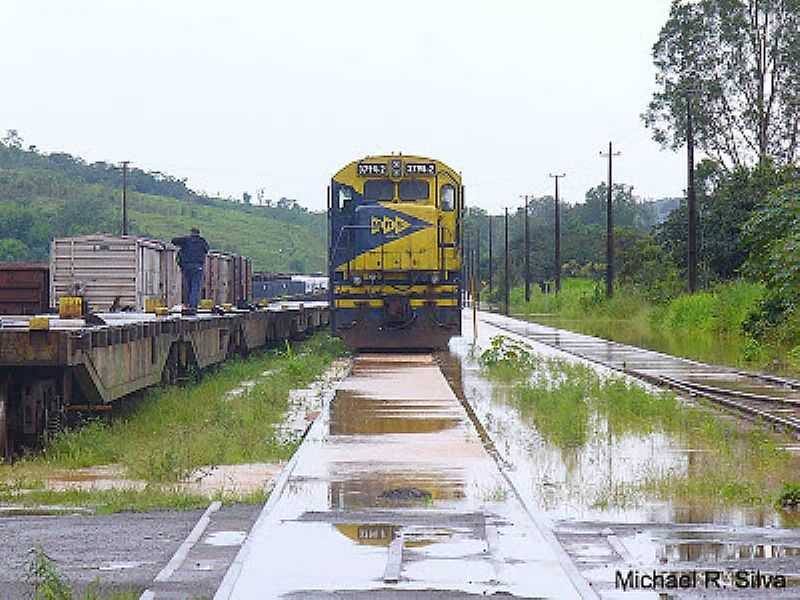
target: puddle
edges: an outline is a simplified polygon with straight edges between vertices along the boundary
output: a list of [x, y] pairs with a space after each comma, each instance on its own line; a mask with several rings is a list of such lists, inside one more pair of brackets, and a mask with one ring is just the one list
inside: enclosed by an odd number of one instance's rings
[[208, 535], [203, 541], [203, 543], [214, 546], [237, 546], [242, 544], [246, 538], [248, 532], [242, 531], [219, 531]]
[[[255, 463], [251, 464], [203, 466], [194, 470], [185, 481], [167, 486], [176, 487], [190, 493], [210, 497], [221, 494], [245, 495], [263, 490], [272, 483], [283, 467], [283, 463]], [[57, 471], [44, 480], [46, 489], [54, 491], [73, 490], [144, 490], [149, 483], [142, 480], [125, 479], [123, 468], [119, 465], [105, 465], [91, 468]]]
[[101, 564], [98, 568], [99, 571], [117, 571], [138, 568], [145, 565], [156, 564], [155, 562], [143, 561], [118, 561]]

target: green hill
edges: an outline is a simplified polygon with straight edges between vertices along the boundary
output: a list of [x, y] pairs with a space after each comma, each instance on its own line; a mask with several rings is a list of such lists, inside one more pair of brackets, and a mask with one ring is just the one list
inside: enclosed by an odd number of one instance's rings
[[[184, 181], [159, 173], [148, 173], [133, 169], [129, 181], [128, 206], [129, 232], [162, 240], [186, 234], [191, 226], [198, 226], [213, 248], [243, 254], [252, 257], [255, 270], [311, 272], [325, 270], [326, 219], [324, 213], [313, 213], [289, 200], [276, 207], [251, 206], [200, 195], [187, 188]], [[79, 158], [64, 154], [42, 155], [34, 149], [24, 150], [18, 145], [9, 144], [0, 142], [0, 261], [21, 260], [47, 260], [51, 237], [101, 232], [119, 233], [121, 229], [121, 175], [113, 166], [106, 163], [87, 164]]]

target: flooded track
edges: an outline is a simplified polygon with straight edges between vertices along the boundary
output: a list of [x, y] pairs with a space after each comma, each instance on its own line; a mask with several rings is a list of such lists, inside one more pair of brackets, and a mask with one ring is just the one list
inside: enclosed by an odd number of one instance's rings
[[[541, 326], [494, 315], [480, 315], [477, 340], [473, 333], [471, 315], [464, 320], [464, 336], [451, 344], [454, 368], [459, 368], [465, 397], [496, 447], [509, 477], [533, 511], [540, 511], [552, 524], [557, 539], [600, 598], [800, 598], [800, 534], [796, 518], [773, 507], [713, 503], [701, 498], [637, 497], [608, 502], [616, 492], [639, 484], [656, 473], [696, 482], [716, 467], [712, 456], [662, 432], [612, 431], [611, 424], [595, 414], [587, 439], [579, 446], [566, 448], [556, 445], [512, 399], [511, 386], [487, 381], [475, 357], [489, 346], [492, 336], [503, 335], [530, 343], [536, 353], [559, 358], [579, 354], [558, 348], [555, 341], [577, 335], [581, 353], [604, 346], [605, 341], [542, 327], [543, 341], [527, 334]], [[700, 574], [696, 587], [655, 592], [645, 589], [623, 591], [616, 583], [616, 576], [631, 573]], [[702, 577], [706, 570], [721, 574], [721, 587], [706, 587]], [[621, 364], [638, 349], [623, 346], [618, 354], [610, 353]], [[765, 587], [779, 574], [786, 578], [786, 588]], [[674, 365], [668, 356], [658, 355], [656, 364]], [[740, 420], [720, 412], [717, 418], [735, 423]], [[596, 364], [601, 362], [596, 352], [586, 357]], [[750, 466], [743, 456], [740, 469], [744, 473]], [[738, 588], [734, 577], [740, 570], [743, 577]], [[687, 370], [704, 367], [687, 361]], [[750, 577], [755, 577], [760, 587], [754, 586]]]
[[432, 355], [383, 355], [357, 356], [352, 374], [344, 380], [310, 431], [226, 577], [215, 598], [298, 598], [467, 597], [503, 593], [506, 597], [595, 598], [545, 524], [530, 512], [485, 446], [467, 412]]
[[800, 434], [800, 382], [757, 373], [749, 373], [731, 368], [706, 364], [620, 343], [490, 313], [480, 312], [480, 321], [530, 340], [549, 346], [611, 369], [622, 372], [663, 387], [668, 387], [687, 394], [704, 398], [754, 418], [759, 418], [785, 430]]

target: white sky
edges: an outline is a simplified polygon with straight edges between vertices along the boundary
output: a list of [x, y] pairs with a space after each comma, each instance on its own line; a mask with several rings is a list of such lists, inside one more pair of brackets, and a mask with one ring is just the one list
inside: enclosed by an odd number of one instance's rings
[[623, 155], [615, 162], [615, 180], [630, 183], [644, 198], [682, 194], [685, 179], [684, 154], [661, 151], [639, 119], [655, 86], [650, 50], [669, 12], [669, 0], [426, 0], [367, 1], [345, 0], [212, 1], [199, 0], [0, 0], [0, 74], [0, 131], [16, 127], [27, 143], [46, 151], [65, 151], [92, 160], [130, 160], [138, 167], [188, 177], [191, 188], [237, 196], [264, 186], [269, 198], [292, 197], [311, 209], [323, 209], [328, 178], [342, 165], [364, 155], [396, 151], [437, 157], [463, 173], [468, 203], [494, 211], [518, 204], [520, 193], [542, 195], [553, 191], [549, 172], [567, 172], [560, 188], [565, 201], [581, 201], [586, 190], [606, 178], [606, 163], [598, 156], [611, 139]]

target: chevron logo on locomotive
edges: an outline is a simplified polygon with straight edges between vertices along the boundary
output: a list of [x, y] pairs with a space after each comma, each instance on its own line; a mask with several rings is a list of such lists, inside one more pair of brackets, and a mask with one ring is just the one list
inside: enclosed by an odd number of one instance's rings
[[395, 216], [394, 218], [387, 216], [379, 217], [373, 216], [371, 219], [371, 225], [370, 230], [372, 235], [376, 235], [381, 234], [386, 235], [393, 234], [400, 234], [411, 226], [411, 224], [399, 216]]

